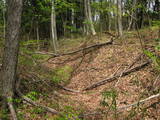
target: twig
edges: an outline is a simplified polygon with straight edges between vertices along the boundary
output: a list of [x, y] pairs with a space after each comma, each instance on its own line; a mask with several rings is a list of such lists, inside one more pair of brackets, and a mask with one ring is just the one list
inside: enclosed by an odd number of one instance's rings
[[115, 76], [111, 76], [111, 77], [105, 79], [95, 83], [89, 86], [84, 89], [83, 90], [83, 91], [88, 90], [90, 90], [99, 86], [106, 84], [108, 82], [110, 82], [117, 79], [117, 78], [121, 76], [122, 77], [127, 75], [133, 72], [137, 71], [142, 68], [150, 64], [150, 61], [146, 61], [148, 62], [145, 62], [141, 64], [136, 66], [137, 67], [131, 68], [127, 70], [122, 73], [116, 74]]
[[35, 106], [38, 107], [42, 108], [49, 112], [53, 114], [59, 114], [59, 112], [54, 109], [53, 109], [49, 107], [48, 107], [38, 104], [27, 97], [25, 97], [19, 90], [15, 91], [17, 92], [18, 96], [20, 96], [22, 99], [30, 104]]
[[[116, 88], [118, 84], [120, 80], [120, 79], [125, 71], [126, 71], [127, 68], [125, 66], [125, 68], [121, 73], [119, 77], [116, 79], [118, 79], [115, 85]], [[129, 67], [130, 69], [130, 66]]]

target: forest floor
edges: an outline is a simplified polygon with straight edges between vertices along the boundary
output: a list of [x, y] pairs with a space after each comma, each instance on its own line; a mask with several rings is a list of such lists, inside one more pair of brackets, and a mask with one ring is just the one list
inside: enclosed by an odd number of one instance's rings
[[[142, 49], [153, 50], [156, 43], [154, 40], [158, 35], [157, 29], [145, 29], [140, 31], [140, 35], [143, 43], [141, 45], [139, 37], [136, 31], [130, 32], [126, 32], [122, 39], [115, 39], [113, 44], [104, 46], [97, 49], [95, 48], [88, 52], [84, 51], [71, 55], [67, 55], [59, 57], [51, 58], [46, 62], [42, 62], [42, 66], [50, 71], [61, 68], [64, 69], [57, 74], [61, 73], [63, 77], [67, 76], [67, 80], [58, 83], [69, 89], [73, 90], [73, 92], [57, 88], [56, 90], [52, 85], [46, 86], [50, 83], [42, 84], [41, 89], [45, 89], [45, 95], [44, 93], [38, 96], [39, 98], [36, 102], [49, 106], [59, 111], [63, 111], [66, 116], [67, 113], [68, 117], [56, 117], [39, 109], [27, 104], [22, 105], [18, 107], [19, 118], [27, 120], [68, 120], [72, 120], [76, 120], [75, 116], [84, 113], [86, 114], [91, 113], [91, 115], [84, 116], [84, 119], [91, 120], [110, 120], [114, 119], [121, 120], [143, 120], [141, 119], [150, 120], [160, 120], [160, 105], [155, 104], [151, 106], [154, 103], [159, 102], [158, 98], [145, 102], [145, 104], [139, 106], [133, 109], [122, 110], [120, 113], [114, 114], [109, 114], [115, 110], [107, 106], [106, 104], [112, 104], [114, 94], [116, 94], [116, 108], [122, 107], [133, 103], [146, 98], [157, 93], [160, 89], [159, 72], [155, 67], [153, 63], [135, 72], [133, 72], [125, 76], [119, 76], [116, 80], [86, 91], [84, 89], [92, 84], [105, 79], [118, 73], [122, 73], [135, 61], [135, 66], [141, 64], [148, 58], [143, 56], [138, 60], [135, 59], [142, 54]], [[74, 43], [73, 40], [79, 40], [80, 38], [76, 39], [66, 39], [67, 44], [64, 43], [60, 45], [60, 51], [64, 53], [64, 51], [73, 51], [77, 49], [83, 48], [87, 46], [108, 41], [111, 39], [111, 36], [103, 33], [101, 36], [91, 36], [84, 39], [80, 42]], [[107, 95], [105, 97], [105, 93], [110, 93], [106, 91], [110, 91], [113, 96]], [[108, 113], [101, 112], [106, 110], [110, 109]], [[36, 86], [30, 89], [35, 91]], [[155, 54], [159, 54], [157, 50]], [[69, 44], [73, 43], [72, 45]]]

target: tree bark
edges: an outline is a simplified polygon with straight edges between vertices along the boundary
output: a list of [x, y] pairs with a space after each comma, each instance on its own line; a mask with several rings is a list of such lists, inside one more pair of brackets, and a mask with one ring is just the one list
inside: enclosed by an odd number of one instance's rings
[[40, 48], [39, 42], [40, 38], [39, 33], [39, 25], [37, 20], [36, 24], [37, 22], [36, 31], [37, 43], [37, 50], [41, 49]]
[[58, 45], [57, 40], [57, 36], [56, 23], [56, 17], [55, 13], [54, 0], [52, 0], [52, 5], [51, 18], [51, 27], [52, 39], [52, 43], [55, 54], [57, 51], [57, 47]]
[[122, 36], [123, 34], [122, 19], [122, 1], [121, 0], [117, 0], [117, 18], [118, 28], [118, 32], [119, 36]]
[[135, 8], [136, 6], [137, 0], [133, 0], [132, 2], [133, 8], [131, 12], [131, 17], [128, 29], [129, 31], [131, 28], [135, 29], [135, 22], [134, 18], [136, 18], [136, 12]]
[[3, 34], [4, 36], [3, 36], [5, 40], [5, 35], [6, 33], [5, 34], [6, 30], [6, 18], [5, 13], [6, 13], [5, 9], [6, 9], [5, 3], [3, 3], [3, 26], [4, 24], [3, 29]]
[[156, 17], [155, 15], [156, 19], [160, 19], [160, 13], [159, 15], [160, 11], [160, 1], [159, 0], [155, 0], [155, 2], [154, 11], [158, 13]]
[[[111, 12], [108, 12], [108, 30], [110, 33], [111, 29]], [[108, 6], [110, 10], [111, 8], [111, 2], [113, 1], [109, 0], [109, 4], [108, 2], [109, 6]]]
[[95, 29], [93, 23], [91, 11], [90, 0], [84, 0], [84, 2], [85, 8], [84, 6], [85, 10], [84, 12], [85, 12], [86, 23], [87, 21], [86, 26], [86, 32], [87, 34], [91, 33], [92, 35], [96, 35]]
[[19, 43], [18, 36], [19, 38], [21, 20], [22, 4], [22, 0], [8, 0], [6, 1], [7, 9], [7, 18], [5, 42], [2, 64], [1, 74], [0, 77], [1, 77], [0, 79], [2, 83], [1, 90], [3, 101], [3, 105], [6, 106], [7, 104], [7, 98], [13, 98], [15, 90], [16, 76], [16, 74], [18, 59]]

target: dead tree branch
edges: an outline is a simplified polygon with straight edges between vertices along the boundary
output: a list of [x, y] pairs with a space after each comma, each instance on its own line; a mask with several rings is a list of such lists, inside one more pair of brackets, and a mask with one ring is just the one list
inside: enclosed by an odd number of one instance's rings
[[62, 56], [75, 54], [82, 51], [88, 50], [88, 49], [101, 47], [107, 45], [111, 45], [113, 42], [113, 40], [110, 40], [110, 41], [103, 43], [93, 45], [83, 48], [82, 48], [78, 50], [73, 51], [66, 53], [61, 54], [57, 54], [46, 52], [48, 53], [40, 52], [35, 52], [34, 54], [48, 55], [50, 55], [54, 57], [58, 57]]
[[145, 103], [147, 101], [151, 100], [151, 99], [160, 97], [160, 93], [159, 93], [155, 95], [153, 95], [145, 99], [139, 101], [132, 104], [121, 107], [117, 108], [119, 109], [117, 110], [126, 109], [134, 106]]
[[104, 31], [106, 32], [102, 32], [109, 35], [113, 37], [117, 37], [117, 36], [107, 31]]
[[[145, 103], [145, 102], [150, 100], [156, 98], [160, 97], [160, 93], [159, 93], [155, 95], [153, 95], [147, 98], [134, 103], [126, 106], [120, 107], [117, 108], [117, 111], [124, 110], [131, 107]], [[89, 113], [80, 115], [79, 118], [82, 118], [88, 116], [98, 115], [106, 113], [108, 110], [107, 111], [99, 112], [98, 111], [96, 112]], [[159, 104], [159, 102], [155, 102], [157, 103], [153, 103], [155, 104]], [[151, 106], [147, 107], [148, 108]], [[112, 111], [111, 110], [111, 112], [112, 112]]]
[[57, 87], [69, 92], [78, 93], [80, 93], [80, 91], [75, 90], [61, 86], [62, 85], [57, 85]]
[[115, 75], [100, 81], [93, 84], [89, 86], [84, 89], [83, 90], [83, 91], [90, 90], [94, 88], [98, 87], [107, 83], [115, 80], [119, 77], [122, 77], [127, 75], [131, 73], [139, 70], [150, 64], [150, 61], [148, 61], [143, 63], [139, 65], [138, 65], [133, 68], [131, 68], [121, 73], [119, 73]]
[[25, 97], [19, 90], [15, 91], [17, 92], [18, 96], [22, 98], [22, 99], [30, 104], [35, 106], [38, 107], [42, 108], [47, 111], [53, 114], [59, 114], [59, 112], [54, 109], [51, 108], [46, 106], [41, 105], [33, 101], [27, 97]]

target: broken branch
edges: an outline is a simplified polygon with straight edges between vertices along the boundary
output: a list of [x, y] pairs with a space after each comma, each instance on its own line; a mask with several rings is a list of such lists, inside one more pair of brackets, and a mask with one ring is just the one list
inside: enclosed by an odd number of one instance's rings
[[61, 86], [62, 85], [58, 85], [56, 86], [66, 91], [76, 93], [80, 93], [80, 91], [75, 90]]
[[88, 87], [87, 86], [84, 90], [83, 88], [83, 91], [90, 90], [94, 88], [98, 87], [107, 83], [108, 82], [114, 81], [115, 80], [119, 77], [122, 77], [127, 75], [133, 72], [137, 71], [146, 66], [150, 64], [150, 61], [148, 61], [143, 63], [139, 65], [138, 65], [133, 68], [131, 68], [123, 72], [110, 77], [100, 81], [93, 84]]
[[[147, 101], [151, 100], [152, 99], [160, 97], [160, 93], [159, 93], [155, 95], [153, 95], [147, 98], [134, 103], [123, 107], [118, 107], [117, 110], [119, 111], [123, 109], [127, 109], [127, 108], [135, 106], [146, 102]], [[99, 112], [99, 111], [85, 114], [80, 115], [79, 118], [82, 118], [86, 116], [98, 115], [106, 113], [108, 110], [107, 111]], [[158, 103], [160, 102], [155, 102]], [[155, 104], [155, 103], [154, 102], [154, 104]], [[148, 107], [147, 106], [147, 108], [148, 108]]]
[[90, 49], [95, 47], [98, 48], [96, 47], [101, 47], [107, 45], [111, 45], [113, 42], [113, 40], [110, 40], [110, 41], [103, 43], [93, 45], [83, 48], [82, 48], [78, 50], [73, 51], [66, 53], [61, 54], [57, 54], [46, 52], [48, 53], [40, 52], [36, 52], [33, 54], [39, 54], [46, 55], [50, 55], [54, 57], [58, 57], [67, 55], [71, 55], [82, 51]]
[[118, 110], [125, 109], [132, 107], [137, 105], [142, 104], [145, 102], [150, 100], [154, 98], [160, 97], [160, 93], [159, 93], [155, 95], [153, 95], [145, 99], [139, 101], [132, 104], [121, 107], [118, 108]]
[[30, 104], [35, 106], [38, 107], [42, 108], [47, 111], [53, 114], [59, 114], [59, 112], [49, 107], [38, 104], [27, 97], [25, 97], [18, 89], [17, 91], [18, 97], [19, 95], [22, 99]]

